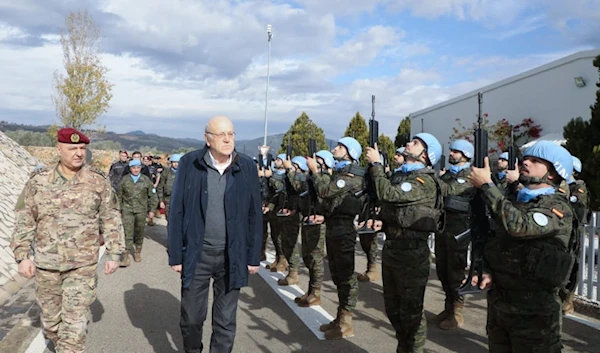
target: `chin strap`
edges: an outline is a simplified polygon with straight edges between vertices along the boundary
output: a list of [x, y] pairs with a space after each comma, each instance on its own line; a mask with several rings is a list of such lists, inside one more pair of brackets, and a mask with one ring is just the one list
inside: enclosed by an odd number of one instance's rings
[[525, 186], [527, 186], [533, 184], [541, 184], [546, 183], [544, 184], [554, 185], [554, 182], [550, 181], [547, 177], [551, 174], [548, 172], [542, 177], [535, 177], [525, 176], [521, 175], [519, 178], [519, 182]]
[[416, 154], [410, 153], [405, 151], [402, 155], [406, 158], [408, 157], [409, 158], [413, 159], [418, 162], [425, 164], [427, 164], [421, 160], [421, 158], [424, 154], [426, 151], [426, 149], [425, 149], [418, 155], [414, 155]]

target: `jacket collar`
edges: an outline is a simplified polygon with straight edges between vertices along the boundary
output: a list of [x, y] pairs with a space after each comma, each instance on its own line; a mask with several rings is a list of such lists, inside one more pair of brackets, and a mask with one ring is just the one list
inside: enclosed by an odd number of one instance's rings
[[[208, 154], [209, 148], [205, 145], [196, 158], [196, 163], [203, 169], [214, 168], [206, 163], [205, 156]], [[230, 165], [225, 172], [226, 174], [230, 169], [234, 174], [241, 170], [239, 162], [240, 157], [238, 153], [234, 150], [232, 153], [232, 161]]]

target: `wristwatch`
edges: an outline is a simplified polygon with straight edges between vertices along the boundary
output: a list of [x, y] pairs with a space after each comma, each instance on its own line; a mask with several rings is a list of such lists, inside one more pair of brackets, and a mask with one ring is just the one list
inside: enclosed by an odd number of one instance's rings
[[486, 191], [490, 188], [495, 186], [496, 185], [492, 182], [487, 182], [489, 183], [482, 184], [481, 189], [481, 190], [485, 192]]

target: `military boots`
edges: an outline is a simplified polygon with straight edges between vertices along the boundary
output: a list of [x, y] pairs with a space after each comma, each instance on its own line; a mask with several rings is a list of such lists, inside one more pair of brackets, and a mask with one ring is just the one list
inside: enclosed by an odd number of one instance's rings
[[325, 339], [329, 340], [345, 338], [354, 336], [353, 326], [352, 321], [352, 313], [346, 310], [341, 309], [340, 314], [339, 321], [333, 324], [325, 333]]
[[271, 265], [270, 271], [273, 272], [281, 272], [285, 271], [288, 267], [287, 259], [282, 255], [277, 263], [274, 267], [272, 266]]
[[443, 321], [447, 319], [452, 313], [453, 309], [453, 305], [452, 300], [451, 298], [446, 297], [445, 302], [445, 307], [443, 311], [434, 317], [427, 320], [430, 323], [435, 324], [439, 324]]
[[122, 255], [123, 257], [123, 258], [120, 263], [120, 267], [126, 267], [130, 266], [130, 251], [128, 250]]
[[357, 275], [357, 279], [362, 282], [373, 282], [378, 280], [379, 278], [379, 273], [377, 272], [377, 268], [375, 264], [369, 264], [368, 269], [365, 273]]
[[142, 261], [141, 252], [142, 248], [140, 247], [136, 247], [134, 254], [134, 261], [136, 262], [140, 262]]
[[334, 320], [327, 324], [322, 324], [319, 329], [322, 332], [326, 332], [333, 328], [334, 326], [339, 325], [339, 322], [341, 317], [341, 313], [342, 309], [338, 308], [338, 310], [336, 318]]
[[321, 291], [320, 287], [314, 287], [306, 294], [308, 294], [307, 296], [297, 302], [298, 306], [303, 307], [307, 307], [319, 305], [321, 304], [321, 298], [320, 291]]
[[463, 303], [455, 302], [453, 306], [453, 312], [449, 313], [448, 317], [444, 321], [440, 322], [439, 327], [445, 330], [451, 330], [462, 327], [464, 322], [463, 313], [462, 313], [464, 305]]
[[298, 283], [298, 270], [290, 270], [290, 271], [286, 277], [282, 279], [278, 280], [278, 284], [282, 286], [284, 286], [293, 285]]

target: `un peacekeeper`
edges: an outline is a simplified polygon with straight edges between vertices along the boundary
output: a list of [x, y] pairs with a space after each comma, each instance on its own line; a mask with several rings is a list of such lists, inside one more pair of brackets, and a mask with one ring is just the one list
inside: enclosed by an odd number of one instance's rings
[[[111, 274], [118, 268], [120, 256], [124, 249], [124, 237], [117, 198], [106, 175], [95, 167], [84, 165], [86, 146], [91, 141], [84, 135], [73, 128], [62, 128], [57, 133], [57, 149], [60, 159], [59, 163], [33, 171], [16, 205], [16, 220], [11, 246], [21, 275], [28, 278], [35, 277], [37, 301], [41, 308], [41, 318], [44, 334], [53, 344], [58, 353], [84, 352], [89, 306], [96, 300], [97, 270], [99, 251], [99, 234], [104, 235], [106, 248], [105, 274]], [[29, 257], [32, 249], [34, 258]]]
[[520, 173], [520, 181], [525, 187], [519, 191], [515, 202], [510, 202], [492, 182], [487, 157], [485, 168], [473, 168], [469, 177], [474, 186], [481, 189], [486, 203], [496, 223], [501, 226], [489, 240], [484, 249], [484, 260], [488, 267], [484, 272], [481, 284], [475, 275], [471, 284], [490, 289], [488, 293], [488, 310], [487, 329], [490, 352], [561, 352], [562, 347], [561, 338], [562, 306], [558, 293], [560, 288], [565, 285], [574, 261], [574, 255], [568, 248], [571, 236], [574, 215], [568, 199], [556, 191], [561, 181], [570, 179], [573, 168], [572, 157], [566, 149], [549, 141], [541, 141], [526, 150]]
[[385, 308], [387, 316], [395, 330], [398, 343], [396, 352], [423, 352], [427, 331], [427, 326], [423, 307], [424, 295], [430, 271], [429, 252], [427, 241], [430, 232], [437, 231], [442, 212], [443, 202], [441, 189], [434, 171], [427, 167], [436, 164], [442, 153], [441, 145], [435, 137], [427, 133], [419, 133], [407, 144], [404, 152], [405, 160], [400, 173], [394, 173], [390, 181], [385, 177], [377, 149], [367, 148], [367, 161], [373, 166], [369, 169], [376, 187], [377, 196], [381, 203], [381, 210], [379, 215], [386, 237], [382, 254], [382, 268]]
[[[313, 213], [309, 212], [310, 205], [308, 202], [308, 197], [303, 197], [300, 202], [300, 209], [302, 213], [304, 222], [301, 229], [302, 249], [302, 256], [304, 263], [309, 271], [309, 287], [305, 294], [300, 297], [295, 298], [295, 302], [301, 307], [307, 307], [321, 304], [321, 290], [323, 278], [324, 265], [323, 260], [325, 252], [325, 228], [323, 225], [324, 220], [322, 202], [316, 195], [310, 195], [317, 198], [311, 201], [315, 207]], [[325, 178], [329, 178], [334, 164], [334, 158], [332, 153], [326, 150], [316, 151], [315, 158], [319, 167], [319, 174]], [[298, 187], [297, 191], [302, 190]]]
[[339, 304], [336, 317], [331, 323], [320, 325], [320, 331], [325, 333], [325, 339], [338, 339], [353, 336], [352, 312], [355, 308], [358, 297], [358, 282], [354, 271], [355, 265], [355, 259], [354, 252], [357, 234], [354, 222], [356, 215], [360, 213], [365, 200], [356, 197], [355, 194], [362, 190], [363, 178], [350, 173], [351, 166], [359, 161], [362, 151], [362, 147], [354, 138], [344, 137], [338, 140], [338, 144], [332, 151], [334, 157], [338, 162], [331, 177], [319, 173], [319, 167], [317, 161], [313, 158], [308, 158], [307, 164], [312, 174], [311, 178], [318, 196], [323, 202], [324, 219], [326, 223], [326, 242], [328, 262], [332, 279], [337, 288]]
[[462, 327], [464, 321], [463, 317], [464, 297], [458, 294], [458, 290], [465, 277], [465, 269], [467, 265], [467, 258], [468, 242], [458, 244], [454, 237], [470, 229], [470, 218], [471, 214], [470, 203], [475, 194], [476, 190], [468, 179], [470, 172], [470, 162], [474, 155], [474, 146], [467, 140], [460, 139], [452, 142], [450, 146], [449, 162], [451, 166], [447, 172], [441, 172], [441, 182], [446, 214], [446, 226], [443, 232], [436, 234], [435, 239], [436, 271], [445, 293], [445, 307], [443, 311], [432, 319], [432, 323], [437, 323], [443, 330], [450, 330]]
[[267, 171], [271, 171], [272, 165], [266, 166], [269, 163], [267, 155], [270, 148], [269, 146], [262, 146], [259, 148], [261, 156], [265, 156], [263, 159], [263, 164], [266, 168], [261, 169], [257, 159], [257, 168], [259, 180], [261, 187], [262, 210], [263, 216], [263, 232], [261, 254], [261, 261], [266, 261], [267, 257], [266, 253], [267, 245], [267, 240], [269, 236], [269, 231], [271, 220], [271, 210], [269, 207], [269, 202], [273, 196], [273, 192], [270, 186], [268, 179], [273, 175]]
[[168, 222], [169, 208], [170, 198], [172, 193], [173, 183], [174, 183], [179, 162], [182, 156], [181, 154], [173, 154], [169, 159], [170, 163], [170, 167], [163, 171], [160, 177], [160, 180], [157, 189], [157, 194], [161, 209], [165, 209], [165, 217]]
[[[573, 172], [571, 177], [568, 181], [569, 193], [569, 200], [572, 206], [578, 221], [579, 229], [579, 234], [583, 234], [583, 225], [588, 223], [588, 214], [589, 194], [586, 184], [583, 180], [578, 178], [582, 170], [582, 164], [579, 158], [572, 156], [573, 164]], [[572, 314], [574, 311], [573, 301], [578, 280], [578, 275], [580, 256], [581, 239], [578, 237], [575, 250], [577, 258], [573, 266], [572, 273], [569, 279], [567, 286], [561, 290], [560, 295], [563, 300], [563, 314]]]
[[122, 179], [117, 192], [121, 207], [122, 220], [125, 233], [126, 250], [120, 265], [122, 267], [128, 267], [130, 264], [130, 254], [134, 250], [134, 261], [138, 262], [142, 262], [141, 253], [143, 244], [146, 216], [152, 219], [154, 207], [158, 204], [158, 199], [154, 191], [154, 187], [151, 180], [146, 176], [141, 173], [142, 166], [140, 160], [133, 160], [129, 162], [130, 173]]
[[289, 266], [287, 275], [285, 278], [278, 280], [278, 284], [284, 286], [298, 284], [298, 272], [300, 263], [299, 252], [297, 246], [298, 235], [300, 228], [300, 215], [299, 210], [300, 192], [295, 191], [301, 187], [302, 183], [296, 179], [296, 174], [304, 174], [308, 169], [305, 158], [301, 156], [294, 156], [291, 160], [287, 159], [283, 162], [286, 169], [286, 174], [285, 181], [288, 203], [282, 211], [286, 216], [282, 217], [281, 225], [282, 227], [282, 235], [281, 237], [283, 253], [287, 260]]
[[[283, 162], [288, 159], [286, 154], [279, 154], [274, 162], [274, 171], [266, 170], [265, 174], [269, 179], [269, 187], [272, 195], [273, 195], [267, 206], [269, 208], [271, 237], [275, 248], [276, 254], [276, 261], [264, 267], [272, 272], [281, 272], [286, 270], [288, 266], [282, 247], [282, 226], [283, 218], [276, 215], [285, 205], [287, 196], [285, 186], [286, 171]], [[263, 237], [266, 235], [263, 232]]]

